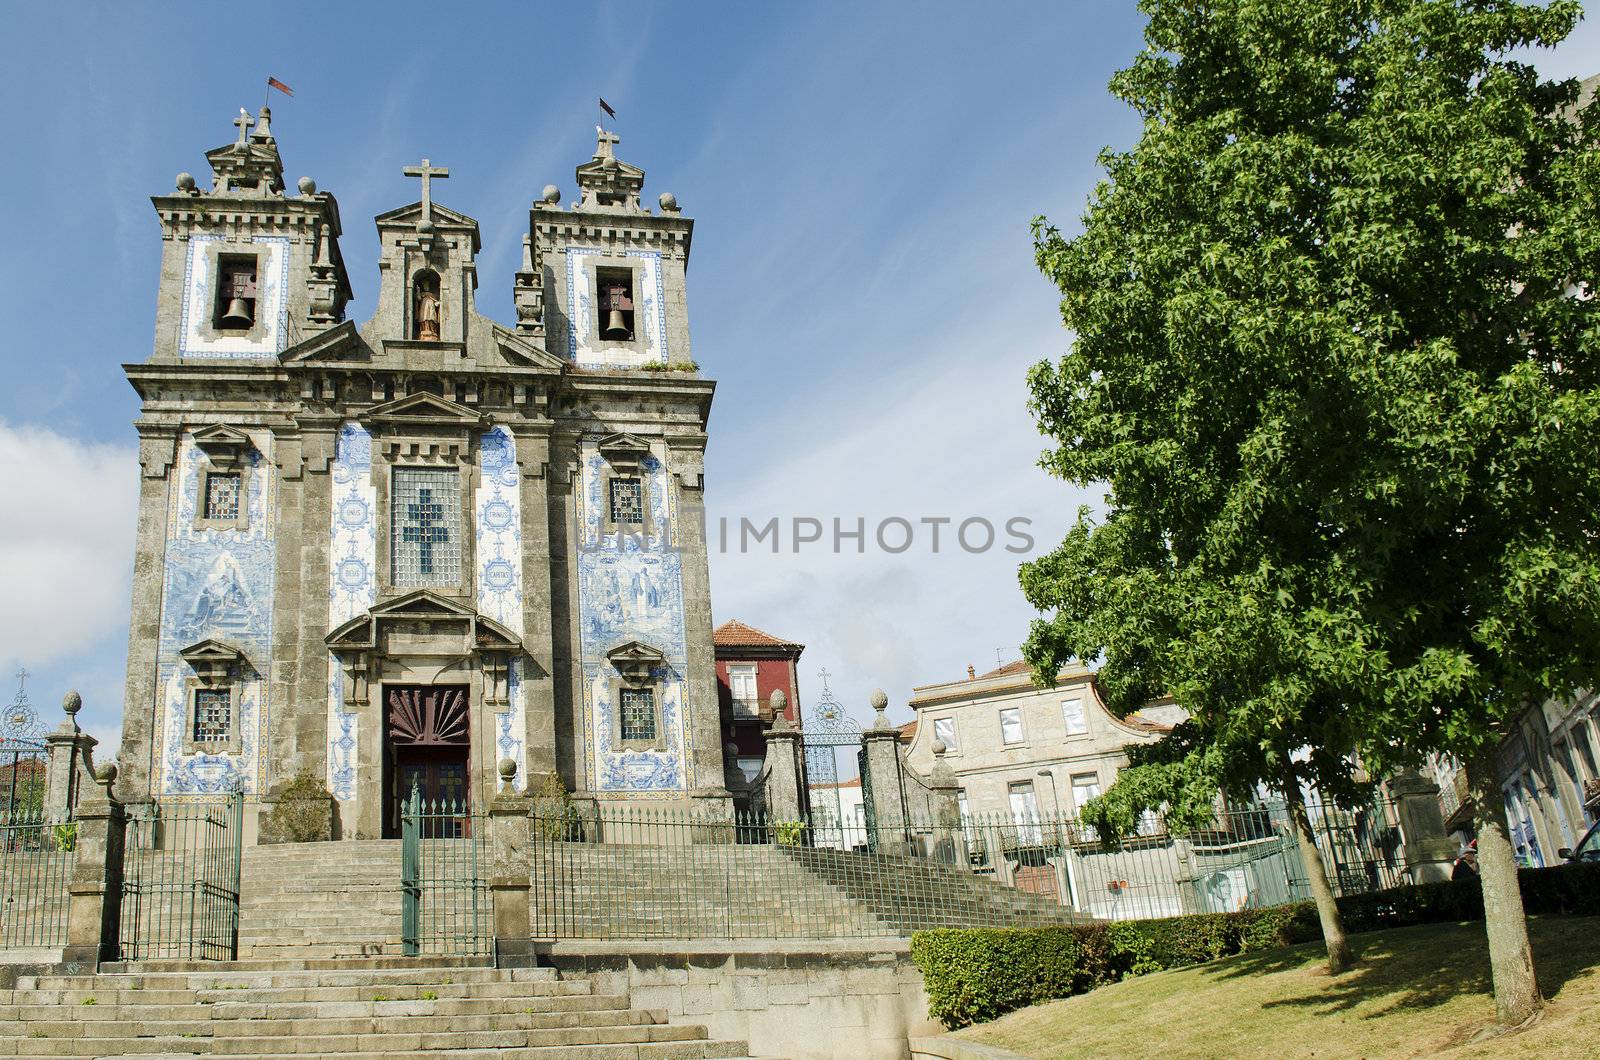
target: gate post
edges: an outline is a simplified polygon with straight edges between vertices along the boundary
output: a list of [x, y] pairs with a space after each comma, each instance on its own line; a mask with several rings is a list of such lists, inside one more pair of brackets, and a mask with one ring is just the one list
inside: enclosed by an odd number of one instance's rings
[[83, 703], [77, 691], [70, 691], [64, 699], [62, 707], [67, 719], [57, 729], [44, 737], [47, 750], [43, 812], [44, 821], [59, 823], [66, 821], [83, 792], [85, 780], [94, 783], [92, 750], [97, 744], [96, 739], [81, 730], [76, 723], [76, 716]]
[[933, 743], [934, 762], [930, 775], [929, 787], [932, 801], [935, 859], [946, 862], [963, 871], [970, 871], [970, 865], [960, 811], [960, 784], [954, 772], [944, 759], [947, 748], [943, 741], [936, 739]]
[[1390, 779], [1386, 784], [1395, 802], [1402, 844], [1403, 871], [1413, 884], [1448, 880], [1456, 850], [1445, 829], [1437, 784], [1414, 771], [1406, 771]]
[[119, 932], [124, 870], [126, 816], [124, 808], [111, 791], [118, 772], [116, 764], [106, 764], [95, 777], [97, 790], [87, 793], [76, 809], [75, 861], [69, 886], [66, 961], [95, 966], [102, 960], [117, 960], [120, 946]]
[[880, 688], [872, 693], [871, 703], [877, 715], [873, 727], [862, 734], [868, 778], [863, 785], [870, 783], [873, 804], [869, 809], [874, 823], [880, 853], [907, 854], [906, 817], [903, 805], [900, 752], [900, 731], [888, 722], [886, 715], [887, 695]]
[[801, 733], [795, 729], [780, 706], [778, 700], [782, 692], [773, 692], [775, 716], [773, 725], [764, 735], [766, 746], [766, 760], [769, 766], [765, 795], [765, 810], [768, 821], [772, 823], [801, 820], [804, 803], [801, 797], [800, 785], [804, 772], [801, 760]]
[[533, 801], [527, 794], [516, 792], [517, 763], [507, 757], [499, 762], [500, 787], [489, 807], [491, 862], [489, 883], [492, 913], [493, 951], [496, 967], [534, 967], [535, 961], [532, 951], [529, 896], [531, 883], [530, 823]]

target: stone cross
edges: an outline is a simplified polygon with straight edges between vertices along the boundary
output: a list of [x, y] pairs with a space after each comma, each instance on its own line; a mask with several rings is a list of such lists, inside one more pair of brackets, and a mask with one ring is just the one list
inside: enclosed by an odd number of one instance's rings
[[596, 125], [597, 141], [596, 158], [615, 158], [614, 147], [620, 143], [620, 137], [616, 134]]
[[422, 184], [422, 200], [423, 220], [431, 221], [431, 179], [436, 177], [440, 179], [445, 179], [449, 177], [449, 169], [444, 167], [432, 167], [429, 159], [424, 158], [420, 166], [406, 166], [403, 170], [404, 175], [414, 177], [420, 177]]
[[245, 144], [248, 131], [255, 123], [255, 119], [249, 114], [247, 110], [241, 107], [239, 117], [235, 118], [232, 123], [239, 127], [239, 138], [237, 143], [241, 145]]

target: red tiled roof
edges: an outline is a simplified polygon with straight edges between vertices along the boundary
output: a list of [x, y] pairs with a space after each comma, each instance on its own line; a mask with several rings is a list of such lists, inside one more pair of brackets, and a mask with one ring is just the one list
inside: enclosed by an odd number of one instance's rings
[[1024, 660], [1017, 660], [1005, 664], [991, 671], [978, 675], [977, 679], [985, 679], [1023, 673], [1031, 673], [1032, 667]]
[[803, 649], [801, 644], [784, 640], [735, 620], [730, 620], [713, 629], [713, 646], [765, 647]]
[[829, 783], [823, 782], [815, 783], [811, 783], [807, 785], [810, 789], [815, 790], [821, 789], [825, 790], [855, 788], [861, 786], [861, 779], [858, 777], [846, 781], [835, 783]]
[[914, 738], [918, 729], [918, 720], [913, 720], [898, 727], [901, 740], [908, 742]]

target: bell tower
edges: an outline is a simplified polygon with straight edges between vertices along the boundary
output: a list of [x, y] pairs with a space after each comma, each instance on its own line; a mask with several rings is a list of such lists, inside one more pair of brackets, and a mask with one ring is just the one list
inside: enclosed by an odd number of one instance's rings
[[151, 198], [161, 222], [164, 245], [152, 362], [275, 359], [284, 349], [342, 321], [351, 290], [339, 249], [340, 223], [337, 202], [306, 176], [298, 182], [298, 194], [287, 194], [268, 107], [253, 117], [241, 108], [236, 141], [206, 152], [213, 176], [210, 189], [202, 188], [190, 173], [179, 173], [174, 194]]

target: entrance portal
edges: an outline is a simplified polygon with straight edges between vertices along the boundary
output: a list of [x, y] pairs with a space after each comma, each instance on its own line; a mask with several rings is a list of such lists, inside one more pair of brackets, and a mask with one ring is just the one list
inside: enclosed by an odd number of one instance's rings
[[465, 814], [470, 804], [469, 762], [470, 736], [467, 686], [427, 686], [407, 685], [385, 687], [385, 802], [384, 833], [387, 838], [399, 837], [402, 806], [414, 787], [418, 789], [425, 804], [448, 806]]

